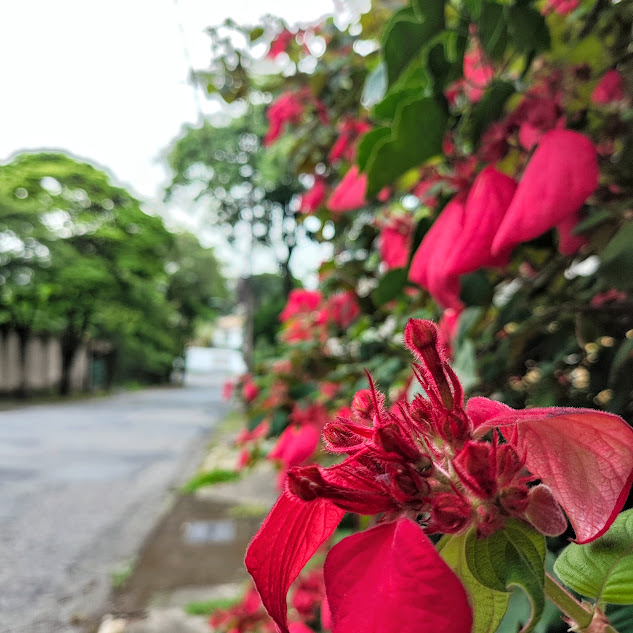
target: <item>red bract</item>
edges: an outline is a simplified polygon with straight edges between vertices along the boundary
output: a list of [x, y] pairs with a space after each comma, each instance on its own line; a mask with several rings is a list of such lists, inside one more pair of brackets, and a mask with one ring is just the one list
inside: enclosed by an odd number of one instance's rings
[[453, 354], [453, 344], [459, 328], [459, 319], [461, 312], [449, 308], [444, 311], [438, 324], [439, 336], [439, 344], [446, 358], [452, 358]]
[[472, 613], [460, 581], [441, 558], [432, 544], [413, 521], [403, 518], [395, 522], [377, 526], [365, 532], [348, 537], [332, 548], [326, 560], [325, 571], [328, 601], [333, 617], [332, 630], [336, 633], [367, 633], [374, 630], [383, 633], [455, 632], [470, 632], [472, 624]]
[[351, 162], [354, 160], [356, 151], [356, 143], [360, 137], [372, 128], [367, 122], [358, 120], [351, 118], [346, 118], [339, 127], [339, 136], [331, 149], [328, 157], [330, 162], [334, 162], [343, 158]]
[[263, 142], [265, 146], [270, 146], [283, 132], [287, 124], [291, 123], [295, 124], [300, 121], [304, 111], [304, 100], [300, 94], [287, 92], [282, 94], [279, 98], [270, 105], [266, 113], [269, 123], [269, 127]]
[[270, 48], [266, 56], [271, 59], [275, 59], [279, 54], [286, 52], [289, 44], [295, 38], [295, 34], [284, 28], [274, 39], [271, 43]]
[[291, 290], [286, 304], [283, 310], [279, 316], [280, 321], [284, 322], [300, 313], [310, 313], [317, 309], [322, 300], [322, 294], [318, 291], [312, 291], [300, 289]]
[[319, 176], [315, 176], [315, 180], [313, 185], [310, 190], [309, 190], [301, 196], [301, 200], [299, 208], [299, 213], [309, 214], [315, 211], [322, 205], [325, 200], [326, 194], [326, 187], [325, 180]]
[[464, 56], [463, 66], [464, 84], [464, 90], [467, 97], [471, 103], [475, 103], [480, 100], [484, 93], [487, 86], [494, 77], [494, 67], [486, 61], [481, 47], [477, 41], [474, 41], [472, 47]]
[[492, 244], [492, 253], [496, 255], [504, 253], [518, 244], [535, 238], [552, 228], [558, 227], [564, 238], [558, 248], [565, 254], [571, 254], [578, 244], [577, 238], [571, 241], [570, 228], [576, 224], [581, 207], [586, 200], [597, 188], [599, 174], [596, 151], [591, 141], [581, 134], [567, 130], [552, 130], [544, 136], [528, 164]]
[[488, 166], [477, 176], [463, 204], [463, 197], [457, 196], [447, 205], [425, 237], [413, 258], [409, 274], [411, 280], [427, 288], [442, 306], [459, 310], [462, 306], [459, 297], [459, 276], [487, 266], [498, 266], [506, 263], [510, 248], [494, 257], [491, 253], [492, 243], [503, 220], [516, 188], [515, 180]]
[[570, 13], [576, 9], [580, 4], [580, 0], [547, 0], [543, 10], [544, 13], [554, 12], [562, 15], [566, 15]]
[[347, 172], [341, 181], [334, 190], [327, 201], [326, 205], [329, 210], [335, 212], [344, 212], [358, 209], [366, 204], [367, 178], [366, 174], [360, 172], [357, 166], [352, 166]]
[[356, 294], [352, 291], [344, 291], [336, 293], [329, 298], [326, 304], [322, 317], [328, 322], [332, 322], [342, 329], [349, 327], [361, 314], [360, 308], [357, 301]]
[[[554, 497], [564, 509], [576, 533], [576, 542], [585, 543], [594, 540], [606, 531], [622, 508], [633, 480], [633, 431], [618, 416], [589, 409], [545, 408], [516, 411], [499, 403], [494, 403], [495, 413], [486, 419], [483, 428], [498, 427], [525, 460], [528, 470], [537, 475], [551, 490]], [[482, 399], [474, 397], [469, 403], [469, 410], [479, 407]], [[491, 407], [489, 400], [483, 406]]]
[[427, 289], [442, 306], [449, 307], [459, 310], [463, 307], [459, 297], [459, 283], [457, 277], [445, 274], [444, 264], [460, 234], [464, 213], [464, 196], [457, 196], [448, 203], [427, 233], [412, 259], [408, 277], [412, 281]]
[[250, 376], [248, 376], [242, 387], [242, 395], [243, 399], [247, 402], [252, 402], [259, 394], [259, 389], [258, 385], [254, 382]]
[[591, 98], [594, 103], [601, 104], [609, 104], [614, 102], [618, 102], [624, 99], [625, 95], [623, 88], [623, 84], [621, 75], [617, 70], [611, 69], [601, 79], [593, 91]]
[[409, 215], [397, 215], [389, 218], [382, 227], [378, 240], [378, 244], [381, 260], [387, 269], [398, 268], [406, 265], [409, 258], [414, 227], [413, 218]]
[[321, 545], [331, 536], [345, 512], [325, 500], [318, 499], [310, 503], [304, 502], [286, 492], [277, 501], [248, 548], [245, 560], [246, 567], [253, 578], [266, 609], [283, 633], [288, 633], [286, 595], [291, 585], [307, 562]]
[[[633, 431], [617, 416], [596, 411], [552, 408], [515, 411], [500, 403], [483, 398], [473, 398], [465, 409], [462, 386], [443, 356], [436, 326], [429, 321], [409, 320], [404, 339], [418, 361], [413, 370], [425, 393], [388, 411], [382, 395], [373, 388], [356, 393], [349, 418], [340, 417], [326, 425], [323, 433], [327, 450], [348, 455], [344, 461], [328, 468], [312, 465], [289, 470], [287, 488], [254, 539], [247, 554], [247, 566], [254, 579], [264, 603], [283, 632], [287, 632], [285, 594], [307, 560], [331, 534], [344, 511], [381, 516], [378, 527], [345, 539], [331, 550], [325, 565], [325, 580], [334, 633], [424, 631], [439, 633], [470, 633], [471, 615], [465, 593], [452, 573], [440, 561], [423, 532], [462, 533], [472, 527], [483, 537], [503, 528], [509, 516], [525, 520], [546, 534], [559, 534], [566, 528], [559, 503], [569, 516], [579, 542], [589, 542], [605, 532], [622, 506], [633, 479]], [[503, 433], [507, 443], [500, 443], [497, 428]], [[492, 442], [481, 439], [491, 430]], [[451, 599], [450, 608], [442, 601]]]

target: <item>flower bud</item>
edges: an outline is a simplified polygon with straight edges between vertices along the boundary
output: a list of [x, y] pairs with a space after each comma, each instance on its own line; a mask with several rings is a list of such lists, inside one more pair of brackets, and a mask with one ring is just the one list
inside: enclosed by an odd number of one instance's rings
[[550, 488], [542, 483], [530, 489], [528, 496], [528, 503], [525, 513], [525, 517], [538, 531], [547, 536], [558, 536], [566, 530], [567, 526], [567, 520], [560, 506], [554, 497]]
[[400, 429], [396, 423], [389, 423], [376, 429], [374, 435], [374, 440], [378, 446], [387, 452], [396, 454], [411, 462], [417, 462], [420, 457], [420, 452], [418, 448], [411, 438], [406, 436], [401, 433]]
[[429, 531], [433, 532], [450, 533], [456, 533], [461, 531], [468, 526], [472, 517], [472, 509], [471, 505], [465, 498], [460, 495], [449, 493], [440, 493], [431, 500], [432, 507], [431, 516], [431, 522], [428, 527]]
[[359, 420], [369, 422], [373, 421], [374, 404], [372, 394], [370, 389], [364, 389], [355, 393], [352, 403], [352, 410]]
[[509, 483], [519, 473], [523, 466], [522, 462], [515, 450], [510, 444], [503, 444], [498, 446], [496, 455], [497, 469], [497, 480], [500, 486], [502, 487]]
[[528, 488], [524, 485], [517, 485], [508, 487], [502, 490], [499, 495], [499, 500], [502, 506], [509, 514], [516, 515], [520, 515], [524, 513], [528, 505]]
[[318, 466], [314, 465], [290, 469], [287, 474], [287, 482], [289, 491], [304, 501], [312, 501], [321, 495], [322, 489], [325, 482], [319, 470]]
[[489, 499], [495, 496], [497, 488], [496, 475], [494, 467], [492, 451], [494, 450], [490, 443], [469, 441], [453, 461], [453, 465], [462, 482], [469, 490], [482, 499]]

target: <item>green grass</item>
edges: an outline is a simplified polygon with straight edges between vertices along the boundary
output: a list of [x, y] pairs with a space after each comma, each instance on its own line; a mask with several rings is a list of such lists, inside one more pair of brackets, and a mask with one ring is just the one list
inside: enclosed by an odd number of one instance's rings
[[132, 562], [127, 562], [120, 565], [112, 571], [111, 576], [111, 580], [112, 586], [116, 589], [121, 588], [126, 582], [131, 575], [133, 571], [134, 565]]
[[230, 607], [237, 603], [242, 598], [236, 597], [238, 598], [224, 598], [212, 599], [204, 601], [198, 601], [189, 603], [183, 608], [188, 615], [201, 616], [210, 616], [215, 611], [219, 609], [225, 609]]

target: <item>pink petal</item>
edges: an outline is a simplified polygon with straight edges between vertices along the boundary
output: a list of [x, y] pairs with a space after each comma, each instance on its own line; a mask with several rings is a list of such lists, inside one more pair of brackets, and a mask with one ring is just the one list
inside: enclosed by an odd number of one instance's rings
[[465, 205], [462, 229], [457, 241], [452, 245], [451, 256], [444, 263], [445, 270], [457, 275], [473, 272], [483, 267], [505, 265], [510, 254], [509, 250], [495, 257], [491, 255], [492, 243], [513, 198], [517, 185], [513, 179], [491, 167], [486, 167], [476, 178], [468, 194]]
[[323, 598], [321, 605], [321, 611], [320, 615], [322, 628], [326, 630], [330, 630], [332, 626], [331, 613], [327, 596]]
[[608, 104], [614, 102], [621, 101], [625, 96], [621, 74], [617, 70], [611, 69], [603, 76], [596, 86], [592, 94], [591, 99], [594, 103], [603, 104]]
[[314, 633], [313, 629], [309, 628], [307, 625], [300, 621], [296, 622], [289, 623], [289, 633]]
[[557, 536], [563, 533], [567, 527], [567, 520], [562, 511], [551, 490], [542, 483], [530, 489], [528, 496], [528, 506], [525, 512], [525, 516], [530, 523], [541, 533], [548, 536]]
[[579, 217], [572, 215], [560, 222], [556, 227], [559, 234], [559, 241], [558, 250], [565, 255], [573, 255], [586, 243], [586, 239], [582, 236], [573, 234], [573, 230], [576, 226], [579, 220]]
[[452, 255], [454, 246], [461, 234], [464, 220], [464, 197], [458, 195], [446, 205], [428, 232], [414, 255], [409, 272], [409, 279], [427, 289], [443, 307], [459, 310], [463, 307], [459, 298], [459, 282], [457, 277], [445, 270], [444, 265], [448, 258]]
[[330, 211], [337, 212], [344, 212], [358, 209], [366, 204], [367, 177], [365, 173], [360, 173], [358, 166], [352, 166], [347, 172], [341, 181], [334, 190], [327, 201], [326, 206]]
[[463, 586], [457, 577], [440, 557], [432, 544], [415, 523], [408, 519], [400, 519], [396, 522], [380, 525], [364, 532], [345, 538], [329, 552], [324, 568], [327, 594], [333, 622], [333, 633], [418, 633], [425, 631], [436, 633], [471, 633], [472, 613]]
[[299, 428], [292, 426], [285, 430], [284, 433], [290, 433], [290, 441], [286, 446], [284, 454], [280, 457], [284, 462], [288, 468], [301, 464], [313, 455], [318, 445], [320, 437], [320, 433], [318, 429], [311, 425], [306, 425]]
[[623, 506], [633, 481], [633, 430], [617, 415], [586, 409], [541, 408], [518, 411], [511, 410], [486, 421], [487, 428], [500, 427], [506, 439], [514, 445], [529, 471], [541, 479], [564, 509], [576, 533], [576, 543], [587, 543], [601, 536], [609, 527]]
[[264, 605], [283, 633], [288, 633], [286, 596], [289, 588], [314, 552], [331, 536], [345, 512], [326, 500], [319, 499], [309, 502], [305, 502], [284, 493], [275, 504], [248, 548], [245, 561], [246, 567], [253, 578]]
[[556, 226], [571, 216], [575, 216], [585, 201], [596, 190], [599, 174], [596, 151], [591, 141], [586, 137], [576, 132], [556, 129], [546, 133], [534, 153], [525, 170], [509, 208], [506, 213], [492, 244], [492, 253], [498, 256], [518, 244], [535, 238]]
[[484, 427], [480, 433], [477, 433], [477, 436], [483, 436], [490, 428], [485, 426], [491, 419], [496, 418], [506, 413], [511, 413], [515, 412], [512, 408], [500, 402], [483, 397], [474, 397], [467, 400], [466, 411], [467, 415], [471, 419], [474, 428]]

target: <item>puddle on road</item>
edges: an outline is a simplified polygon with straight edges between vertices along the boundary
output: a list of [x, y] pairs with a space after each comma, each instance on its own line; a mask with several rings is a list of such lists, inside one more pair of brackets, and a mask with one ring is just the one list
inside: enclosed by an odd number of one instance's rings
[[112, 612], [123, 615], [139, 613], [146, 608], [153, 595], [185, 587], [202, 586], [239, 582], [246, 580], [247, 576], [243, 563], [246, 547], [259, 527], [263, 517], [234, 518], [230, 513], [231, 504], [189, 495], [179, 497], [172, 509], [150, 536], [140, 553], [134, 569], [122, 588], [114, 590]]

